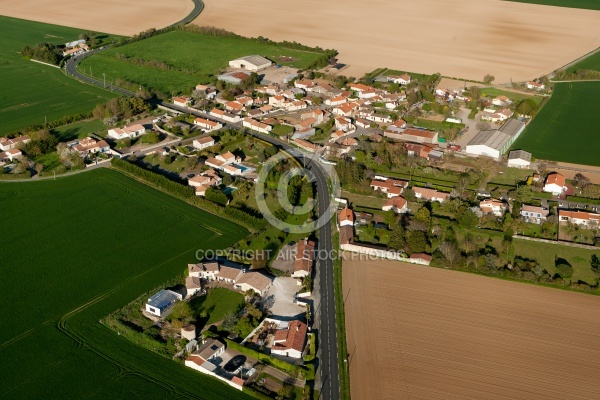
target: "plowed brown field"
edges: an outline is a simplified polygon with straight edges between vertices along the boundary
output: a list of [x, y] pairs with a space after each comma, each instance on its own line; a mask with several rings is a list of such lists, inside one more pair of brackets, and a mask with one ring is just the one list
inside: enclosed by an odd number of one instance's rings
[[196, 19], [197, 24], [218, 26], [246, 36], [263, 36], [275, 40], [290, 40], [309, 45], [337, 49], [340, 53], [340, 62], [349, 64], [350, 68], [341, 72], [348, 76], [360, 76], [366, 72], [382, 67], [425, 73], [441, 73], [448, 76], [480, 80], [488, 73], [494, 75], [497, 83], [529, 80], [548, 73], [600, 46], [600, 12], [596, 11], [543, 6], [495, 0], [304, 0], [300, 2], [288, 0], [206, 0], [204, 12]]
[[343, 278], [352, 397], [356, 400], [385, 399], [524, 399], [597, 399], [600, 373], [600, 297], [506, 281], [453, 271], [413, 265], [390, 261], [345, 261], [343, 265]]

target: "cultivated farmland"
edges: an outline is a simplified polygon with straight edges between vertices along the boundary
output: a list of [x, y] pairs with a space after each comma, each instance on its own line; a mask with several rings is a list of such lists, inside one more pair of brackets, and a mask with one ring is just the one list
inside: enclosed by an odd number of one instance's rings
[[448, 270], [432, 268], [389, 261], [345, 261], [343, 265], [343, 293], [347, 293], [345, 303], [350, 374], [353, 399], [500, 399], [591, 399], [597, 397], [597, 372], [600, 368], [600, 297], [495, 279]]
[[[198, 83], [207, 82], [215, 75], [228, 66], [228, 61], [243, 56], [255, 54], [265, 56], [282, 65], [291, 65], [301, 68], [308, 66], [322, 54], [312, 52], [288, 49], [276, 44], [236, 37], [212, 36], [185, 31], [174, 31], [144, 40], [109, 50], [84, 60], [78, 70], [89, 75], [90, 68], [96, 77], [106, 72], [106, 79], [115, 80], [121, 78], [169, 94], [173, 91], [189, 91]], [[151, 66], [149, 62], [161, 62], [161, 67]], [[291, 57], [292, 61], [280, 60], [282, 56]], [[143, 65], [137, 60], [144, 60]], [[165, 63], [170, 69], [165, 69]]]
[[224, 248], [241, 239], [247, 233], [243, 228], [193, 207], [111, 170], [101, 169], [58, 180], [1, 184], [2, 223], [12, 227], [0, 236], [3, 261], [0, 266], [3, 278], [0, 282], [0, 319], [4, 322], [0, 331], [0, 358], [11, 363], [0, 376], [0, 398], [88, 398], [97, 399], [134, 397], [145, 398], [246, 398], [242, 394], [219, 382], [133, 344], [98, 322], [101, 318], [184, 271], [188, 262], [195, 262], [195, 250]]
[[102, 103], [115, 96], [112, 93], [84, 84], [66, 76], [59, 69], [25, 60], [19, 53], [25, 45], [33, 45], [43, 42], [59, 44], [78, 39], [83, 30], [16, 19], [0, 16], [0, 98], [0, 136], [31, 125], [44, 123], [45, 117], [49, 123], [64, 116], [90, 112], [96, 104]]
[[574, 72], [580, 70], [591, 70], [600, 71], [600, 51], [599, 51], [568, 68], [567, 72]]
[[600, 10], [600, 3], [596, 0], [508, 0], [510, 1], [533, 4], [542, 5], [554, 6], [559, 7], [565, 7], [586, 9], [595, 10]]
[[600, 115], [597, 111], [600, 82], [568, 82], [555, 84], [554, 92], [550, 100], [543, 108], [512, 147], [514, 149], [523, 149], [529, 151], [538, 159], [560, 161], [581, 164], [600, 166], [600, 133], [598, 129], [600, 125]]

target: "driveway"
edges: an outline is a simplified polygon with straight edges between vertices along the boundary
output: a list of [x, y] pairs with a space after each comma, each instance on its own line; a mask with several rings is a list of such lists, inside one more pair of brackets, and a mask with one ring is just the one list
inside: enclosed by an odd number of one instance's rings
[[291, 245], [287, 244], [282, 247], [277, 257], [272, 263], [273, 268], [289, 274], [293, 273], [293, 269], [294, 257], [293, 251], [296, 247]]
[[459, 145], [464, 149], [469, 142], [473, 139], [478, 132], [478, 130], [476, 127], [480, 113], [476, 115], [475, 119], [471, 120], [467, 118], [470, 113], [470, 109], [465, 108], [461, 107], [459, 112], [457, 113], [457, 117], [462, 119], [462, 122], [469, 128], [468, 131], [463, 133], [458, 139], [454, 142]]
[[302, 288], [296, 284], [296, 279], [289, 277], [276, 277], [274, 280], [272, 285], [267, 294], [267, 297], [273, 296], [274, 300], [274, 303], [271, 309], [271, 312], [274, 318], [281, 318], [286, 319], [298, 316], [303, 314], [306, 312], [306, 308], [298, 304], [302, 303], [293, 304], [294, 295]]

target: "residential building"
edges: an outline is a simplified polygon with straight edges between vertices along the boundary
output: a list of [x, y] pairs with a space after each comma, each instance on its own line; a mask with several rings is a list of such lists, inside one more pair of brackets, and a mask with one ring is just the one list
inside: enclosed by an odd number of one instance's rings
[[28, 135], [24, 135], [22, 136], [17, 137], [13, 138], [10, 138], [0, 137], [0, 150], [4, 151], [11, 150], [26, 144], [30, 142], [31, 140], [29, 136]]
[[298, 138], [293, 140], [293, 143], [297, 146], [309, 152], [315, 152], [320, 151], [321, 147], [311, 142], [307, 141], [303, 139]]
[[428, 188], [417, 187], [413, 187], [412, 189], [417, 199], [425, 200], [430, 201], [435, 201], [441, 203], [449, 198], [451, 194]]
[[223, 265], [220, 265], [219, 271], [215, 276], [216, 280], [228, 283], [235, 283], [242, 274], [243, 272], [241, 269]]
[[290, 277], [297, 278], [302, 278], [311, 275], [314, 259], [315, 243], [307, 239], [303, 239], [298, 242], [295, 246], [293, 266], [294, 270]]
[[219, 273], [220, 267], [219, 263], [215, 261], [210, 262], [206, 262], [195, 264], [188, 264], [188, 276], [200, 278], [209, 281], [213, 281], [217, 279], [217, 274]]
[[188, 298], [193, 296], [202, 290], [202, 283], [200, 278], [196, 277], [188, 276], [185, 281], [186, 291], [186, 298]]
[[566, 185], [566, 181], [564, 176], [558, 173], [551, 173], [547, 176], [543, 190], [545, 192], [552, 193], [553, 195], [558, 196], [562, 194], [567, 189]]
[[234, 287], [235, 288], [243, 292], [247, 292], [249, 290], [253, 290], [257, 295], [263, 296], [268, 290], [272, 284], [272, 279], [269, 277], [259, 272], [253, 271], [244, 273], [235, 280]]
[[234, 100], [235, 101], [229, 101], [224, 104], [226, 110], [232, 112], [236, 112], [238, 113], [244, 110], [244, 106], [240, 103], [239, 102]]
[[214, 377], [241, 391], [243, 389], [244, 381], [235, 374], [231, 374], [223, 373], [223, 369], [220, 365], [221, 361], [221, 357], [226, 350], [225, 345], [216, 339], [208, 339], [200, 348], [192, 353], [185, 361], [185, 366], [189, 367], [197, 371]]
[[492, 104], [497, 106], [504, 107], [508, 106], [508, 105], [512, 104], [512, 102], [507, 96], [501, 95], [492, 99]]
[[174, 105], [182, 107], [187, 107], [191, 106], [192, 102], [192, 98], [191, 97], [183, 96], [177, 96], [172, 99]]
[[340, 211], [338, 217], [338, 222], [340, 227], [347, 226], [351, 226], [353, 227], [355, 223], [355, 216], [352, 210], [348, 208], [346, 204], [345, 208]]
[[432, 256], [425, 253], [412, 253], [407, 260], [409, 262], [417, 264], [426, 265], [430, 265], [431, 259], [432, 261]]
[[466, 146], [466, 152], [473, 155], [480, 155], [487, 156], [498, 159], [509, 149], [525, 128], [525, 124], [515, 119], [510, 119], [497, 130], [485, 130], [479, 131], [471, 141]]
[[252, 72], [257, 72], [267, 68], [272, 65], [272, 62], [264, 57], [257, 55], [252, 55], [243, 57], [233, 60], [229, 61], [229, 67], [234, 68], [245, 69]]
[[198, 126], [202, 129], [206, 131], [210, 131], [220, 129], [224, 126], [220, 123], [216, 122], [206, 119], [198, 117], [196, 117], [194, 121], [194, 125]]
[[110, 147], [107, 142], [103, 140], [97, 141], [93, 138], [89, 137], [83, 139], [77, 139], [66, 143], [73, 151], [78, 152], [80, 156], [84, 157], [90, 154], [110, 152]]
[[392, 211], [397, 214], [410, 212], [407, 205], [407, 201], [401, 196], [396, 196], [398, 197], [393, 197], [388, 200], [382, 207], [382, 211]]
[[343, 96], [334, 96], [336, 97], [329, 98], [324, 101], [325, 105], [332, 106], [338, 106], [343, 104], [347, 102], [347, 98]]
[[508, 160], [508, 166], [516, 168], [529, 168], [531, 164], [531, 157], [532, 157], [531, 153], [527, 152], [523, 150], [514, 150], [509, 153]]
[[182, 300], [183, 296], [177, 292], [170, 290], [166, 289], [160, 291], [148, 299], [145, 309], [149, 313], [162, 318], [170, 314], [172, 306], [178, 301]]
[[215, 139], [210, 136], [206, 136], [194, 140], [193, 143], [193, 147], [199, 150], [202, 150], [211, 147], [215, 145]]
[[393, 120], [390, 116], [384, 114], [380, 114], [372, 113], [374, 114], [370, 114], [365, 117], [367, 120], [372, 121], [376, 123], [383, 123], [390, 124], [394, 121]]
[[567, 222], [575, 224], [585, 228], [595, 228], [599, 227], [600, 223], [600, 214], [596, 213], [592, 213], [584, 211], [559, 210], [559, 222]]
[[403, 75], [395, 76], [387, 76], [386, 78], [388, 82], [391, 82], [402, 85], [406, 85], [410, 83], [411, 81], [411, 76], [407, 74], [401, 74]]
[[1, 153], [0, 154], [0, 161], [5, 160], [11, 162], [23, 156], [23, 154], [20, 149], [11, 149]]
[[496, 216], [503, 216], [508, 207], [507, 204], [500, 200], [494, 199], [485, 199], [480, 202], [479, 206], [480, 210], [484, 213], [490, 213]]
[[377, 176], [371, 181], [370, 185], [373, 190], [383, 192], [381, 193], [386, 193], [388, 198], [396, 197], [401, 195], [403, 191], [408, 185], [408, 181], [378, 176]]
[[134, 124], [121, 128], [113, 128], [108, 130], [108, 137], [117, 140], [130, 139], [134, 139], [146, 133], [146, 130], [144, 126], [140, 124]]
[[545, 85], [543, 84], [531, 81], [530, 81], [526, 83], [526, 87], [529, 89], [541, 90], [545, 89]]
[[210, 111], [209, 115], [215, 118], [221, 119], [227, 122], [234, 123], [240, 122], [242, 118], [238, 115], [234, 114], [218, 109], [215, 108]]
[[548, 209], [539, 206], [535, 206], [523, 204], [520, 211], [520, 215], [528, 222], [539, 224], [546, 220], [549, 213]]
[[243, 122], [243, 126], [257, 132], [267, 134], [272, 130], [272, 126], [263, 123], [258, 121], [251, 118], [244, 118]]
[[271, 349], [271, 353], [284, 356], [298, 359], [302, 357], [302, 355], [306, 341], [308, 328], [306, 324], [297, 320], [289, 321], [287, 328], [277, 330], [275, 334], [274, 343]]

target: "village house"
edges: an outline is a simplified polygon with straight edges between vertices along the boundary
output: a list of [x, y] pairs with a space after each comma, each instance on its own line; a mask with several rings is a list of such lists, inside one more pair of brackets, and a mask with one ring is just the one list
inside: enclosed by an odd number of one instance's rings
[[145, 308], [147, 312], [156, 316], [163, 318], [169, 315], [171, 311], [173, 305], [178, 301], [182, 300], [184, 298], [181, 294], [171, 290], [167, 289], [160, 291], [148, 299]]
[[11, 149], [1, 153], [0, 154], [0, 161], [7, 161], [12, 162], [17, 159], [23, 156], [23, 154], [20, 149]]
[[425, 265], [429, 265], [432, 260], [432, 256], [424, 253], [412, 253], [407, 260], [409, 262], [417, 264]]
[[200, 278], [196, 277], [188, 276], [185, 281], [186, 291], [186, 299], [187, 299], [197, 294], [197, 293], [202, 291], [202, 283]]
[[381, 192], [387, 194], [388, 198], [396, 197], [401, 195], [403, 191], [408, 185], [408, 181], [401, 180], [379, 176], [377, 176], [371, 181], [370, 185], [373, 190]]
[[[342, 158], [347, 155], [352, 151], [352, 146], [344, 146], [338, 143], [334, 142], [329, 143], [325, 144], [323, 153], [325, 157]], [[340, 132], [342, 131], [337, 131]]]
[[200, 117], [196, 117], [193, 124], [199, 127], [203, 130], [206, 131], [210, 131], [220, 129], [224, 126], [220, 123], [216, 122], [206, 119]]
[[[84, 53], [90, 50], [89, 46], [85, 43], [85, 39], [84, 41], [83, 39], [78, 41], [67, 44], [69, 45], [73, 45], [71, 44], [76, 43], [75, 45], [71, 46], [66, 46], [65, 50], [62, 52], [63, 57], [79, 55]], [[83, 43], [80, 42], [83, 41]]]
[[244, 272], [239, 268], [229, 267], [231, 266], [219, 265], [219, 272], [215, 276], [216, 280], [219, 281], [234, 284], [242, 274]]
[[545, 85], [543, 84], [531, 81], [530, 81], [526, 83], [526, 86], [528, 89], [541, 90], [545, 89]]
[[508, 208], [507, 204], [500, 200], [489, 198], [491, 199], [486, 199], [481, 201], [479, 205], [481, 212], [486, 213], [490, 213], [498, 217], [502, 216], [507, 209]]
[[233, 114], [216, 108], [215, 108], [210, 111], [209, 115], [215, 118], [221, 119], [227, 122], [234, 123], [240, 122], [242, 118], [238, 115]]
[[451, 194], [428, 188], [417, 187], [413, 187], [412, 189], [414, 193], [416, 198], [419, 199], [429, 201], [435, 201], [441, 203], [448, 199]]
[[267, 134], [272, 130], [272, 126], [258, 121], [251, 118], [244, 118], [243, 122], [243, 126], [257, 132]]
[[197, 371], [214, 377], [241, 391], [243, 388], [244, 382], [241, 378], [234, 374], [224, 373], [224, 369], [219, 366], [221, 359], [226, 349], [225, 345], [216, 339], [208, 339], [200, 348], [192, 353], [185, 361], [185, 366], [189, 367]]
[[509, 167], [520, 168], [529, 168], [531, 164], [531, 157], [532, 157], [531, 153], [527, 152], [523, 150], [514, 150], [510, 152], [508, 158], [508, 163], [507, 163]]
[[105, 153], [110, 151], [110, 147], [107, 142], [103, 140], [97, 141], [94, 138], [89, 137], [82, 139], [78, 139], [68, 142], [67, 141], [67, 146], [78, 153], [82, 157], [89, 155], [87, 154]]
[[551, 173], [547, 176], [543, 190], [545, 192], [551, 193], [555, 196], [560, 196], [563, 192], [567, 190], [565, 177], [558, 173]]
[[341, 130], [346, 132], [351, 130], [355, 127], [353, 127], [351, 119], [341, 116], [335, 118], [335, 125], [336, 129]]
[[192, 144], [193, 144], [193, 147], [199, 150], [202, 150], [211, 147], [215, 145], [215, 139], [210, 136], [206, 136], [194, 140]]
[[336, 97], [329, 98], [324, 101], [325, 105], [332, 106], [338, 106], [343, 104], [346, 103], [347, 99], [346, 97], [342, 96], [334, 96]]
[[275, 334], [274, 343], [271, 349], [271, 353], [284, 356], [298, 359], [302, 357], [302, 355], [306, 341], [308, 328], [306, 324], [297, 320], [289, 322], [286, 328], [277, 330]]
[[191, 106], [192, 102], [192, 98], [191, 97], [183, 96], [177, 96], [172, 99], [174, 105], [182, 107], [187, 107]]
[[236, 85], [238, 85], [245, 81], [246, 79], [250, 78], [251, 74], [249, 72], [241, 71], [235, 71], [217, 75], [217, 80]]
[[407, 74], [401, 74], [403, 75], [395, 76], [387, 76], [386, 78], [388, 82], [391, 82], [402, 85], [406, 85], [410, 83], [411, 81], [411, 76]]
[[338, 215], [338, 223], [340, 227], [347, 226], [351, 226], [353, 227], [355, 223], [355, 216], [352, 210], [348, 208], [346, 204], [345, 208], [340, 211]]
[[358, 107], [358, 104], [353, 102], [354, 103], [345, 103], [338, 106], [336, 106], [331, 110], [332, 114], [339, 116], [343, 116], [347, 117], [351, 116], [352, 112]]
[[393, 120], [390, 116], [382, 114], [378, 114], [374, 113], [370, 114], [365, 117], [367, 120], [372, 121], [376, 123], [385, 123], [389, 124], [393, 122]]
[[140, 124], [134, 124], [121, 128], [113, 128], [108, 130], [108, 137], [117, 140], [130, 139], [134, 139], [146, 133], [146, 130], [144, 126]]
[[397, 214], [405, 213], [409, 212], [408, 205], [407, 207], [407, 202], [404, 198], [400, 196], [396, 196], [389, 199], [382, 207], [382, 211], [392, 211]]
[[485, 111], [483, 113], [481, 117], [482, 122], [483, 121], [498, 122], [502, 122], [508, 120], [514, 113], [510, 110], [505, 108], [505, 109], [498, 110], [493, 112]]
[[282, 107], [286, 99], [284, 96], [280, 95], [277, 95], [269, 97], [269, 101], [268, 104], [274, 107], [278, 107], [278, 108]]
[[600, 221], [600, 214], [596, 213], [593, 213], [582, 211], [559, 210], [559, 222], [566, 222], [574, 224], [586, 228], [595, 228], [599, 227]]
[[244, 106], [240, 103], [238, 101], [232, 100], [234, 101], [229, 101], [224, 104], [226, 110], [232, 112], [236, 112], [238, 113], [244, 110]]
[[29, 136], [25, 135], [17, 137], [13, 138], [10, 138], [0, 137], [0, 150], [4, 151], [11, 150], [26, 144], [30, 142], [31, 140]]
[[314, 85], [315, 84], [311, 81], [305, 80], [297, 80], [295, 81], [294, 82], [294, 87], [306, 90], [313, 87]]
[[303, 239], [298, 242], [295, 246], [294, 253], [293, 272], [290, 277], [297, 278], [302, 278], [311, 275], [314, 259], [315, 243], [307, 239]]
[[243, 57], [233, 60], [229, 61], [229, 66], [232, 68], [245, 69], [252, 72], [257, 72], [267, 68], [271, 66], [272, 62], [266, 58], [258, 55], [252, 55]]
[[272, 279], [269, 277], [259, 272], [253, 271], [249, 271], [251, 272], [246, 272], [237, 278], [234, 284], [234, 288], [239, 290], [245, 292], [252, 290], [258, 295], [263, 296], [268, 290], [272, 284]]
[[512, 102], [507, 96], [501, 95], [496, 97], [492, 100], [492, 104], [497, 106], [504, 107], [508, 106], [508, 105], [512, 104]]
[[539, 224], [546, 221], [549, 211], [548, 209], [538, 206], [534, 206], [523, 204], [521, 207], [520, 214], [524, 219], [527, 222]]
[[307, 141], [303, 139], [298, 138], [293, 140], [293, 143], [297, 146], [309, 152], [315, 152], [320, 151], [321, 147], [311, 142]]
[[370, 127], [371, 123], [372, 122], [368, 120], [363, 118], [357, 118], [355, 121], [355, 125], [360, 128], [366, 129]]
[[243, 95], [244, 96], [239, 96], [234, 99], [243, 106], [246, 107], [250, 107], [254, 104], [254, 100], [250, 97]]
[[195, 277], [203, 279], [207, 281], [215, 281], [220, 269], [219, 263], [215, 261], [210, 262], [206, 262], [195, 264], [188, 264], [188, 276]]
[[215, 99], [217, 94], [217, 92], [215, 88], [208, 85], [207, 85], [200, 84], [196, 85], [195, 90], [203, 94], [204, 94], [205, 98], [211, 100]]
[[197, 196], [205, 196], [206, 191], [209, 187], [221, 185], [222, 180], [214, 170], [210, 169], [188, 179], [188, 186], [193, 187]]

